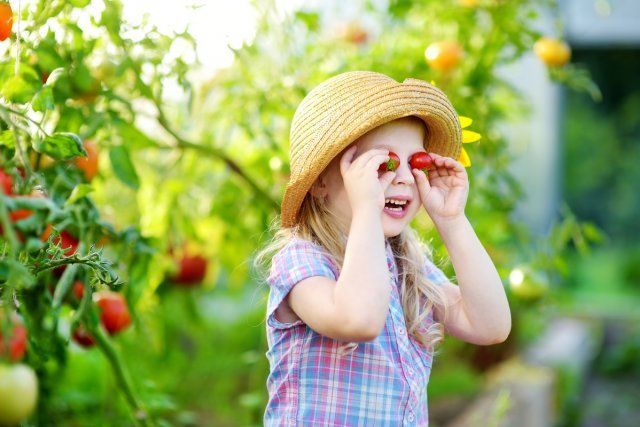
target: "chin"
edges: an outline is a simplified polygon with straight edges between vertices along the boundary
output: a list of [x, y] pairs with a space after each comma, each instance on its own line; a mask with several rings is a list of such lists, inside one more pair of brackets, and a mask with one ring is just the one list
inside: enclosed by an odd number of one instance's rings
[[382, 224], [385, 238], [394, 237], [400, 234], [408, 224], [405, 220], [401, 221], [385, 218]]

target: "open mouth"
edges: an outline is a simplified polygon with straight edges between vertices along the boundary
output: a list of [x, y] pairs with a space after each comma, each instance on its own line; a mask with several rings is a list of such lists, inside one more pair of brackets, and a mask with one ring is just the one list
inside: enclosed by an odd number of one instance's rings
[[384, 212], [391, 216], [395, 218], [400, 218], [405, 215], [409, 205], [410, 201], [406, 200], [392, 199], [386, 199], [385, 202]]

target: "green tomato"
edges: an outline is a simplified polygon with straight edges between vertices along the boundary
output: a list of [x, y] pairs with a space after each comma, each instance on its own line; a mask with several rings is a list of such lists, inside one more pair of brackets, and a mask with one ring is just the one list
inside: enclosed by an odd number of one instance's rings
[[531, 301], [536, 300], [544, 296], [549, 290], [549, 286], [548, 282], [542, 273], [526, 265], [521, 265], [514, 268], [509, 275], [509, 282], [511, 292], [522, 300], [527, 300]]
[[23, 364], [14, 364], [12, 365], [0, 364], [0, 425], [17, 425], [26, 419], [32, 413], [36, 406], [38, 395], [38, 383], [36, 374], [30, 366]]

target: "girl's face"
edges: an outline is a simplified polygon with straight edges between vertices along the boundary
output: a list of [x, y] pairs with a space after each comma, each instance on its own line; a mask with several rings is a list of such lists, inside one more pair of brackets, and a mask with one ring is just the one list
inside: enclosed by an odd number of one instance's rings
[[[409, 224], [420, 208], [421, 202], [415, 178], [409, 164], [410, 157], [417, 152], [426, 152], [423, 145], [424, 127], [418, 123], [402, 119], [398, 119], [379, 126], [362, 137], [356, 142], [357, 148], [356, 157], [366, 151], [376, 148], [387, 148], [398, 155], [400, 162], [393, 180], [385, 192], [385, 198], [407, 198], [407, 205], [401, 217], [385, 208], [382, 212], [382, 225], [385, 238], [396, 236]], [[351, 208], [340, 171], [340, 160], [344, 151], [333, 159], [320, 179], [321, 189], [316, 188], [312, 190], [316, 194], [326, 196], [326, 202], [330, 210], [350, 224], [352, 216]]]

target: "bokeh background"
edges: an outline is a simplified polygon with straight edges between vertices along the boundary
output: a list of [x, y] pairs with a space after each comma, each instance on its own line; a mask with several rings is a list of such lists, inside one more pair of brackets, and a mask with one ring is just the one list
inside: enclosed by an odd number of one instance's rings
[[[411, 76], [432, 82], [447, 93], [459, 115], [473, 120], [466, 128], [465, 159], [471, 187], [466, 213], [501, 275], [511, 305], [513, 325], [508, 341], [495, 346], [476, 346], [448, 337], [435, 360], [428, 388], [430, 423], [435, 426], [480, 425], [523, 426], [633, 426], [640, 415], [640, 241], [640, 171], [640, 3], [626, 0], [464, 0], [252, 1], [14, 0], [0, 5], [0, 208], [1, 239], [0, 278], [0, 423], [40, 426], [123, 425], [260, 426], [267, 399], [265, 314], [267, 285], [252, 263], [255, 252], [269, 239], [288, 174], [288, 130], [296, 106], [311, 88], [337, 72], [364, 69], [382, 72], [400, 81]], [[449, 277], [456, 276], [444, 246], [425, 211], [412, 224], [434, 247], [436, 261]]]

